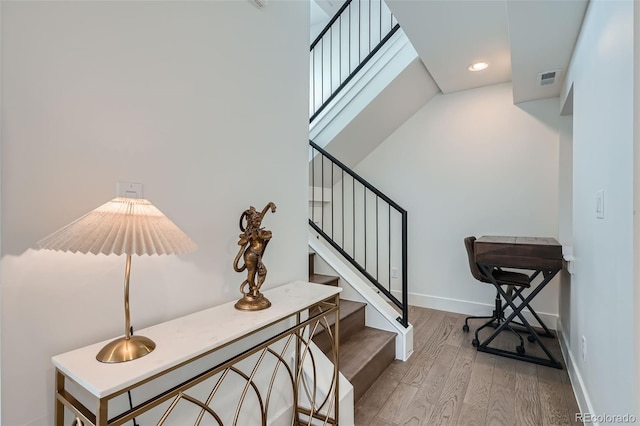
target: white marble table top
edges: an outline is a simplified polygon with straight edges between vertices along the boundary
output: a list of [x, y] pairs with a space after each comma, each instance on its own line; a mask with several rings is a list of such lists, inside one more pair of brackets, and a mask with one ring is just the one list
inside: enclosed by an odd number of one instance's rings
[[270, 308], [260, 311], [240, 311], [234, 308], [234, 301], [140, 330], [136, 334], [145, 336], [153, 340], [157, 345], [154, 351], [143, 357], [132, 361], [112, 364], [102, 363], [96, 360], [96, 355], [108, 340], [52, 357], [53, 364], [68, 377], [78, 383], [97, 398], [103, 398], [200, 355], [214, 350], [247, 334], [283, 319], [310, 305], [320, 302], [340, 292], [341, 288], [298, 281], [264, 291], [265, 296], [273, 303]]

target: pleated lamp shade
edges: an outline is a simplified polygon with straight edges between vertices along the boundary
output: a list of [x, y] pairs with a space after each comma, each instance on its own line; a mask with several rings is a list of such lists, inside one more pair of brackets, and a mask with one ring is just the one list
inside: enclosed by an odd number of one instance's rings
[[78, 252], [82, 253], [127, 255], [180, 254], [194, 251], [197, 247], [193, 241], [158, 209], [145, 199], [121, 198], [115, 198], [41, 240], [37, 243], [41, 248], [60, 251]]

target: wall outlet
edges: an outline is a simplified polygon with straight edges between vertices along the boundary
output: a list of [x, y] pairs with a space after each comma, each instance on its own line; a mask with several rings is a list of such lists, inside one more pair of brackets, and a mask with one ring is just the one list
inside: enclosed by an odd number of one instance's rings
[[398, 268], [396, 267], [392, 267], [391, 270], [391, 278], [398, 278]]
[[583, 334], [582, 339], [582, 343], [581, 347], [582, 359], [584, 362], [586, 359], [586, 355], [587, 349], [586, 338]]

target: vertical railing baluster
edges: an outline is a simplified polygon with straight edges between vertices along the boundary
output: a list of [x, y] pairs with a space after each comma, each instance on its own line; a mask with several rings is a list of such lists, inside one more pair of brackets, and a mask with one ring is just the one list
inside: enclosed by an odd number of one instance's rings
[[315, 222], [315, 148], [312, 148], [312, 153], [311, 166], [312, 168], [311, 179], [312, 187], [311, 185], [312, 197], [312, 221]]
[[369, 12], [368, 19], [368, 50], [370, 53], [371, 49], [371, 39], [372, 35], [371, 30], [372, 26], [371, 25], [371, 1], [373, 0], [368, 0], [368, 14]]
[[329, 32], [330, 44], [329, 66], [329, 88], [330, 92], [333, 92], [333, 26]]
[[379, 39], [381, 42], [382, 38], [382, 0], [379, 0]]
[[331, 236], [333, 240], [334, 238], [334, 186], [334, 162], [332, 162], [331, 165], [331, 184], [330, 182], [331, 188]]
[[345, 240], [343, 239], [345, 238], [344, 233], [344, 223], [345, 225], [344, 216], [344, 199], [345, 201], [344, 194], [344, 169], [340, 169], [342, 170], [341, 182], [341, 186], [342, 202], [341, 201], [342, 207], [342, 221], [341, 230], [342, 234], [341, 245], [346, 248]]
[[352, 204], [353, 210], [353, 220], [352, 224], [353, 232], [353, 237], [352, 241], [353, 249], [353, 258], [356, 259], [355, 240], [356, 242], [356, 231], [355, 210], [355, 178], [352, 178], [352, 190], [353, 200]]
[[324, 38], [322, 38], [320, 42], [320, 64], [321, 62], [320, 69], [320, 94], [321, 102], [323, 103], [325, 102], [324, 91]]
[[325, 156], [323, 155], [322, 154], [321, 161], [321, 187], [320, 185], [321, 193], [321, 227], [324, 232], [324, 209], [325, 211], [324, 204], [324, 160]]
[[358, 62], [361, 62], [361, 44], [362, 46], [361, 37], [361, 24], [362, 18], [361, 9], [361, 0], [358, 0]]
[[366, 194], [367, 188], [363, 186], [363, 198], [364, 208], [363, 212], [364, 230], [364, 264], [365, 270], [367, 267], [367, 205]]
[[312, 76], [311, 80], [312, 88], [312, 92], [311, 96], [312, 100], [312, 106], [311, 108], [312, 114], [315, 110], [316, 103], [315, 98], [315, 83], [316, 85], [315, 78], [315, 50], [312, 50], [311, 55], [312, 67], [311, 65]]
[[380, 197], [376, 196], [376, 228], [375, 226], [376, 232], [376, 280], [380, 281], [379, 280], [379, 249], [378, 242], [379, 244], [378, 237], [379, 230], [378, 215], [378, 202], [379, 198]]
[[408, 232], [407, 234], [408, 223], [407, 212], [403, 210], [402, 215], [402, 299], [403, 321], [404, 327], [408, 326], [408, 258], [407, 260], [408, 252]]
[[391, 284], [391, 272], [392, 268], [391, 257], [391, 204], [388, 204], [388, 267], [389, 265], [388, 272], [389, 273], [388, 280], [390, 286]]
[[349, 70], [349, 74], [351, 74], [351, 36], [353, 35], [353, 31], [351, 28], [351, 4], [349, 4], [349, 66], [346, 68]]
[[338, 67], [339, 67], [338, 77], [340, 82], [342, 81], [342, 44], [343, 46], [342, 37], [342, 14], [339, 19], [339, 63]]

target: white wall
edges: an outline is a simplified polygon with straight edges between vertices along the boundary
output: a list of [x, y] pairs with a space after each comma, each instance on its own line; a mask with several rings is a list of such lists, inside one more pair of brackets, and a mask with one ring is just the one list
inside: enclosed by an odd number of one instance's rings
[[[562, 312], [569, 311], [568, 350], [574, 366], [570, 372], [583, 410], [598, 414], [619, 414], [632, 413], [635, 407], [634, 384], [634, 308], [633, 267], [635, 257], [633, 243], [633, 180], [634, 174], [633, 129], [634, 97], [633, 63], [634, 47], [633, 35], [634, 1], [591, 1], [569, 68], [565, 91], [573, 84], [573, 223], [574, 273], [571, 278], [571, 297], [563, 299]], [[595, 213], [595, 197], [598, 190], [604, 190], [604, 219], [597, 219]], [[582, 336], [586, 339], [586, 355], [583, 361]], [[563, 328], [566, 320], [562, 318]]]
[[[2, 56], [1, 54], [2, 48], [0, 43], [0, 129], [4, 128], [3, 123], [2, 105], [3, 101], [2, 92]], [[1, 236], [2, 232], [2, 191], [1, 178], [0, 180], [0, 257], [2, 252], [2, 240]], [[0, 133], [0, 178], [2, 175], [2, 137]], [[2, 418], [2, 393], [1, 391], [2, 387], [0, 378], [0, 423]], [[0, 337], [0, 370], [1, 372], [2, 358], [2, 340]], [[0, 35], [2, 31], [2, 7], [0, 4]], [[2, 306], [1, 275], [1, 270], [0, 273], [0, 307]], [[2, 325], [1, 312], [0, 314], [0, 331]], [[0, 42], [1, 44], [1, 37]]]
[[[356, 167], [356, 171], [408, 210], [409, 246], [409, 291], [412, 304], [465, 313], [489, 312], [495, 293], [492, 286], [479, 284], [469, 273], [463, 238], [470, 235], [517, 235], [558, 237], [558, 137], [557, 126], [559, 107], [557, 98], [513, 105], [510, 83], [445, 95], [438, 94]], [[534, 308], [554, 320], [557, 315], [557, 285], [554, 281], [534, 300]]]
[[569, 115], [564, 115], [559, 118], [559, 196], [558, 204], [559, 210], [559, 236], [558, 241], [565, 246], [571, 246], [573, 239], [572, 235], [573, 229], [573, 211], [572, 213], [573, 203], [572, 197], [573, 189], [573, 114]]
[[331, 17], [321, 8], [315, 0], [309, 0], [310, 6], [310, 36], [309, 43], [312, 43], [318, 35], [324, 28], [329, 21]]
[[[559, 191], [559, 229], [558, 240], [563, 246], [564, 256], [568, 261], [564, 270], [560, 272], [559, 305], [559, 328], [562, 332], [565, 339], [570, 338], [572, 315], [569, 307], [575, 303], [576, 294], [571, 292], [571, 275], [569, 270], [573, 270], [572, 250], [573, 234], [573, 121], [573, 114], [560, 116], [559, 129], [559, 180], [558, 185]], [[572, 94], [565, 103], [572, 102]]]
[[[640, 164], [640, 49], [634, 48], [634, 158], [634, 212], [640, 210], [640, 167], [636, 166]], [[636, 326], [634, 332], [634, 369], [633, 373], [634, 381], [634, 394], [635, 412], [640, 414], [640, 327]], [[634, 261], [634, 302], [635, 306], [640, 306], [640, 262]], [[634, 214], [634, 253], [640, 252], [640, 219], [639, 215]], [[640, 28], [640, 7], [634, 7], [634, 29]], [[634, 30], [634, 46], [640, 46], [640, 31]], [[634, 324], [640, 324], [640, 310], [634, 308]]]
[[122, 283], [125, 258], [37, 251], [36, 241], [115, 196], [116, 181], [143, 182], [145, 195], [199, 244], [199, 251], [186, 256], [133, 258], [131, 281], [132, 323], [136, 329], [237, 298], [243, 276], [232, 271], [232, 262], [237, 250], [238, 217], [250, 204], [261, 209], [269, 200], [277, 203], [277, 213], [267, 215], [263, 224], [275, 234], [264, 259], [269, 271], [265, 289], [307, 277], [307, 211], [308, 61], [309, 3], [272, 1], [261, 10], [248, 1], [184, 2], [131, 2], [2, 2], [2, 276], [2, 425], [51, 424], [54, 396], [50, 356], [123, 333]]

